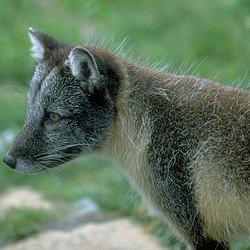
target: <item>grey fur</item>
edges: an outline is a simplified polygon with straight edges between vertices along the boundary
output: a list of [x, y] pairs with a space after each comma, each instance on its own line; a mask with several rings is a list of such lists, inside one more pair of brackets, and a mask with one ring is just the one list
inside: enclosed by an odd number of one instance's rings
[[[21, 172], [35, 172], [59, 165], [80, 155], [95, 154], [110, 158], [119, 163], [132, 184], [136, 188], [150, 208], [156, 211], [166, 222], [170, 223], [179, 236], [193, 249], [228, 249], [228, 243], [231, 237], [250, 237], [250, 128], [250, 95], [248, 91], [221, 85], [211, 81], [189, 76], [179, 76], [157, 72], [126, 60], [106, 49], [92, 45], [74, 46], [65, 44], [31, 28], [29, 33], [33, 46], [32, 50], [37, 63], [30, 85], [27, 101], [27, 117], [23, 128], [13, 143], [4, 159], [7, 164]], [[50, 119], [50, 113], [60, 114], [60, 118], [57, 122]]]

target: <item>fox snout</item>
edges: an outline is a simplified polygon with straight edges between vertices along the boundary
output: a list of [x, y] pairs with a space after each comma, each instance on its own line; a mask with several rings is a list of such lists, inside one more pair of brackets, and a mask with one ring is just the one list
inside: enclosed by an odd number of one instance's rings
[[7, 153], [6, 154], [3, 158], [3, 162], [13, 169], [17, 168], [16, 167], [16, 161], [15, 156], [14, 158], [11, 154]]

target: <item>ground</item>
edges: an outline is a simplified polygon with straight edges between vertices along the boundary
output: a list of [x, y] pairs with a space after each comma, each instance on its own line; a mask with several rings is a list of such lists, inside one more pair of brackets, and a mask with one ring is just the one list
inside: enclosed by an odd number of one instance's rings
[[[98, 211], [98, 205], [89, 199], [85, 199], [78, 203], [78, 208], [73, 211], [64, 218], [57, 222], [50, 225], [50, 229], [33, 236], [24, 239], [14, 243], [3, 246], [2, 250], [50, 250], [54, 249], [61, 250], [65, 249], [78, 250], [88, 249], [117, 250], [126, 250], [130, 249], [139, 250], [145, 250], [149, 249], [158, 250], [166, 249], [159, 244], [158, 240], [144, 230], [145, 229], [126, 218], [111, 218], [110, 216], [106, 216]], [[44, 199], [40, 193], [29, 188], [20, 188], [9, 190], [0, 197], [0, 215], [3, 217], [6, 212], [12, 207], [19, 207], [40, 208], [50, 210], [55, 210], [56, 206], [50, 201]], [[76, 223], [82, 221], [84, 223]]]

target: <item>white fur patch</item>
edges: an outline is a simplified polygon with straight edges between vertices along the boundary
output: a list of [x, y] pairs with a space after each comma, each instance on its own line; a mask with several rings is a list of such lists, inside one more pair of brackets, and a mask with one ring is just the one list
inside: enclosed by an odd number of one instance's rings
[[95, 83], [100, 77], [99, 71], [96, 63], [94, 58], [90, 52], [86, 49], [80, 46], [78, 46], [71, 50], [67, 63], [65, 64], [69, 64], [70, 67], [73, 75], [73, 76], [81, 80], [84, 79], [85, 76], [83, 75], [82, 68], [82, 63], [84, 63], [85, 62], [89, 68], [91, 74], [89, 77], [92, 82]]
[[[200, 161], [200, 165], [195, 170], [195, 184], [196, 194], [199, 205], [199, 212], [204, 223], [203, 234], [217, 241], [226, 241], [230, 238], [239, 236], [248, 237], [250, 233], [250, 203], [247, 197], [238, 194], [239, 191], [234, 187], [233, 183], [231, 183], [215, 170], [216, 166], [215, 163], [209, 163], [204, 161]], [[228, 172], [227, 179], [229, 174]]]
[[32, 47], [30, 51], [31, 51], [33, 57], [37, 60], [42, 60], [44, 56], [44, 49], [43, 45], [39, 39], [36, 35], [36, 31], [32, 28], [29, 28], [29, 37], [32, 44]]

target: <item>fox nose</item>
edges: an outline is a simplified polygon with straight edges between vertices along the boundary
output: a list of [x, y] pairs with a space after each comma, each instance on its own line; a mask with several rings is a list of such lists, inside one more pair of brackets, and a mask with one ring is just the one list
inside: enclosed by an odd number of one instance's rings
[[6, 154], [3, 159], [4, 164], [5, 163], [13, 169], [15, 169], [16, 165], [16, 160], [12, 155], [8, 154]]

